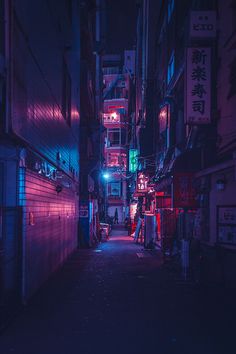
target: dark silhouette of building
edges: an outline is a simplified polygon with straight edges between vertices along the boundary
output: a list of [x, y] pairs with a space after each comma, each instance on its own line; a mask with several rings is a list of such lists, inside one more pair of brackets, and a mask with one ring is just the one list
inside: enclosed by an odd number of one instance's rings
[[[0, 166], [0, 294], [1, 321], [4, 322], [16, 305], [26, 301], [41, 285], [64, 261], [78, 245], [79, 203], [79, 187], [81, 164], [84, 168], [84, 152], [82, 148], [82, 132], [89, 138], [85, 143], [88, 152], [93, 142], [94, 133], [99, 127], [99, 117], [95, 118], [95, 102], [99, 101], [99, 93], [94, 95], [95, 85], [99, 89], [101, 76], [94, 80], [96, 72], [97, 38], [92, 37], [96, 31], [96, 2], [71, 0], [53, 1], [30, 1], [1, 1], [0, 81], [1, 85]], [[97, 156], [90, 156], [86, 173], [91, 175], [91, 169]], [[97, 105], [96, 114], [101, 114]], [[86, 129], [84, 122], [89, 121]]]

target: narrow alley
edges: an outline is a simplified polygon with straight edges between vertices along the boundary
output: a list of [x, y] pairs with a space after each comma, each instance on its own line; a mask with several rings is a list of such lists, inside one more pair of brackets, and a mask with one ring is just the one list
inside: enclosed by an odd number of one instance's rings
[[67, 354], [122, 353], [126, 354], [153, 353], [161, 354], [174, 353], [198, 354], [235, 353], [234, 336], [234, 324], [233, 307], [235, 303], [235, 293], [211, 285], [201, 288], [193, 284], [184, 282], [177, 273], [164, 265], [159, 251], [146, 251], [141, 245], [137, 245], [121, 226], [117, 225], [108, 242], [103, 242], [96, 248], [77, 250], [59, 271], [55, 273], [0, 336], [0, 354], [16, 353], [21, 354]]

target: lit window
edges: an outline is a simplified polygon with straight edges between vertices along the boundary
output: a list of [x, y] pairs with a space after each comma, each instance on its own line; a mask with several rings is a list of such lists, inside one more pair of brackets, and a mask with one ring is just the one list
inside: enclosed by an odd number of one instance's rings
[[108, 140], [110, 144], [108, 145], [113, 146], [119, 146], [120, 144], [120, 129], [108, 129]]
[[117, 153], [113, 152], [115, 153], [108, 153], [107, 156], [107, 166], [110, 167], [120, 167], [126, 168], [126, 164], [127, 160], [126, 154], [122, 153]]
[[171, 80], [174, 74], [175, 66], [175, 60], [174, 51], [173, 51], [170, 58], [168, 65], [167, 74], [167, 83], [168, 85]]
[[107, 132], [107, 138], [110, 147], [115, 146], [125, 145], [126, 139], [126, 133], [125, 129], [108, 129]]
[[174, 2], [175, 4], [174, 0], [168, 0], [168, 21], [169, 23], [174, 10]]

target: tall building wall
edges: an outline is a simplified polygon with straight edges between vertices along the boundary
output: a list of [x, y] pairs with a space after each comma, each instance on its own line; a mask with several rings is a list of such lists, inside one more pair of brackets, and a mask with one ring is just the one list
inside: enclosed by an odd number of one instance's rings
[[35, 3], [26, 1], [15, 1], [11, 14], [12, 21], [10, 57], [12, 58], [10, 67], [11, 83], [11, 112], [9, 118], [10, 130], [29, 145], [42, 154], [50, 161], [58, 164], [58, 152], [63, 162], [62, 169], [73, 177], [72, 169], [78, 178], [78, 135], [79, 114], [78, 109], [78, 96], [77, 92], [79, 85], [78, 61], [76, 59], [76, 49], [73, 44], [72, 31], [72, 23], [70, 23], [69, 14], [63, 18], [62, 13], [67, 13], [66, 1], [60, 2], [60, 7], [56, 1], [49, 2], [41, 1]]
[[0, 129], [1, 138], [0, 143], [1, 184], [0, 212], [2, 216], [0, 247], [4, 255], [0, 260], [1, 269], [0, 284], [3, 296], [3, 304], [7, 298], [11, 308], [15, 300], [27, 300], [62, 263], [77, 246], [79, 164], [79, 129], [80, 107], [79, 93], [80, 87], [80, 36], [79, 1], [32, 1], [6, 1], [5, 31], [6, 43], [5, 57], [7, 70], [5, 79], [6, 89], [5, 111]]

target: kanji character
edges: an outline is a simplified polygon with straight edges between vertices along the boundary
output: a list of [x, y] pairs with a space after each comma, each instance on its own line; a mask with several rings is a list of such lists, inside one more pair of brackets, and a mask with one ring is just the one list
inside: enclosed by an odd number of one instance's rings
[[205, 50], [197, 50], [197, 49], [193, 51], [192, 56], [192, 63], [196, 64], [200, 64], [200, 63], [204, 65], [205, 63], [206, 54]]
[[197, 84], [195, 84], [193, 89], [192, 92], [192, 96], [196, 96], [195, 95], [199, 97], [200, 98], [202, 98], [205, 93], [206, 95], [206, 92], [203, 85], [199, 83]]
[[198, 80], [196, 81], [204, 80], [205, 82], [206, 78], [206, 69], [203, 67], [198, 66], [194, 68], [191, 76], [193, 80]]
[[192, 104], [193, 111], [197, 112], [201, 112], [199, 113], [204, 114], [205, 110], [205, 102], [204, 100], [200, 100], [198, 101], [193, 101]]

